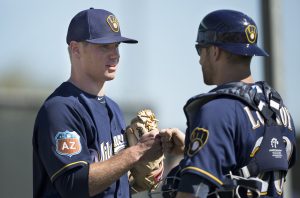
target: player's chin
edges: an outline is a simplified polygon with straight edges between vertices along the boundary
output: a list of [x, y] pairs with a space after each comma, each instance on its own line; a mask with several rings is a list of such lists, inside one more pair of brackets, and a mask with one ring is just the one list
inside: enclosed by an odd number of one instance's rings
[[111, 72], [108, 71], [105, 76], [106, 77], [106, 81], [109, 81], [115, 79], [116, 75], [116, 72], [115, 71]]
[[107, 76], [106, 78], [106, 81], [110, 81], [115, 79], [115, 75], [111, 76]]
[[214, 85], [213, 80], [212, 81], [211, 76], [207, 75], [207, 73], [204, 73], [204, 70], [203, 73], [203, 80], [206, 85]]

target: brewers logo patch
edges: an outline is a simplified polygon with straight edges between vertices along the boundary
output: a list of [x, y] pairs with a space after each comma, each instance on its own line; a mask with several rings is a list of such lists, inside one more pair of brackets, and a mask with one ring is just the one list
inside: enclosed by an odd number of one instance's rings
[[72, 157], [72, 156], [80, 153], [82, 148], [81, 145], [80, 140], [80, 136], [75, 131], [69, 132], [71, 131], [66, 131], [64, 132], [58, 132], [56, 136], [55, 135], [56, 145], [56, 152], [60, 155], [66, 155], [70, 157]]
[[257, 35], [256, 28], [254, 25], [248, 25], [245, 30], [245, 32], [248, 42], [252, 44], [256, 42]]
[[190, 143], [187, 152], [187, 154], [191, 157], [197, 153], [206, 143], [208, 139], [209, 135], [209, 131], [203, 128], [196, 127], [192, 132], [190, 136]]
[[117, 32], [119, 32], [119, 24], [117, 18], [113, 15], [109, 15], [107, 18], [107, 22], [112, 30], [112, 31]]

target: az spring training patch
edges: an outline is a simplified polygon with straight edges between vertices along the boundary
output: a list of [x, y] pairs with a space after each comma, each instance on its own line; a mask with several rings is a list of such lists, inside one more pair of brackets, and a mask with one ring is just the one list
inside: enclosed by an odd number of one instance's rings
[[81, 145], [80, 140], [80, 136], [75, 131], [69, 132], [71, 131], [66, 131], [64, 132], [58, 132], [56, 136], [55, 135], [56, 147], [56, 152], [60, 155], [68, 155], [66, 156], [72, 157], [72, 156], [80, 153], [82, 148]]

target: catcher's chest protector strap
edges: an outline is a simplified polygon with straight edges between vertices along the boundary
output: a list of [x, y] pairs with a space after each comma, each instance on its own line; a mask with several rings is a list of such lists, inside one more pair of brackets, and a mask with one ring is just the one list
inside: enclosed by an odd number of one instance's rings
[[281, 131], [281, 126], [277, 124], [276, 119], [280, 119], [280, 110], [283, 106], [282, 100], [279, 94], [266, 83], [261, 81], [251, 85], [240, 82], [230, 83], [220, 86], [208, 93], [199, 95], [192, 98], [188, 101], [184, 108], [187, 119], [188, 127], [190, 122], [199, 108], [210, 101], [217, 98], [228, 97], [237, 99], [247, 104], [247, 105], [260, 112], [265, 119], [265, 130], [262, 142], [259, 150], [247, 166], [242, 169], [249, 171], [249, 176], [256, 177], [259, 173], [278, 170], [287, 171], [288, 169], [288, 163]]

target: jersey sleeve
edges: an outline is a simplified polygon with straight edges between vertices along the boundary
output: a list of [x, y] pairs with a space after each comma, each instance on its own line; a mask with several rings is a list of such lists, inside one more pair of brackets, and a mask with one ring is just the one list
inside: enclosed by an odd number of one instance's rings
[[52, 101], [47, 103], [43, 106], [38, 114], [35, 126], [35, 136], [37, 143], [38, 154], [52, 182], [53, 182], [61, 175], [67, 171], [76, 167], [88, 165], [91, 161], [90, 153], [87, 145], [84, 125], [84, 121], [77, 108], [75, 108], [75, 104], [72, 104]]
[[187, 138], [187, 146], [185, 156], [182, 162], [183, 167], [182, 174], [188, 173], [189, 174], [196, 174], [200, 176], [216, 187], [219, 187], [223, 185], [227, 174], [228, 174], [230, 169], [236, 165], [235, 148], [234, 141], [236, 121], [236, 115], [235, 110], [236, 106], [234, 101], [227, 99], [217, 99], [211, 101], [200, 108], [195, 116], [192, 120]]
[[207, 184], [207, 181], [195, 174], [184, 174], [181, 178], [181, 179], [180, 183], [178, 187], [178, 191], [181, 192], [189, 193], [196, 197], [207, 197], [208, 194], [210, 189], [209, 188], [209, 184]]

